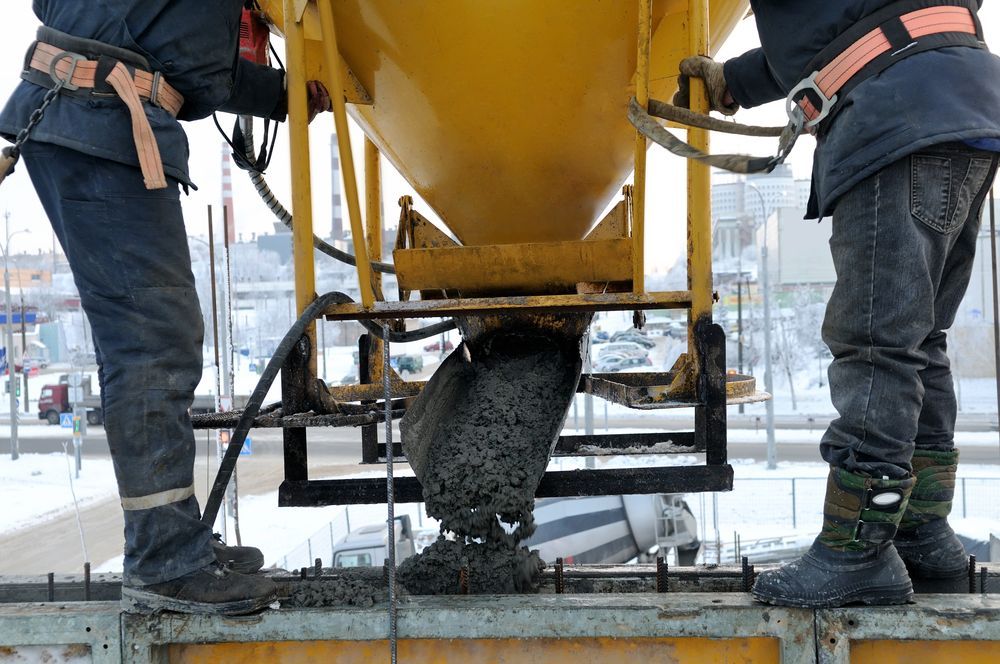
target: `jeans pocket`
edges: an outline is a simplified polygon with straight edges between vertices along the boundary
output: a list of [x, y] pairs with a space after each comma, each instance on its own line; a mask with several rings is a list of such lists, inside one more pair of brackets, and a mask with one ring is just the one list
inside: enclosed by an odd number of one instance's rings
[[991, 160], [960, 155], [954, 157], [926, 154], [916, 154], [911, 157], [911, 214], [931, 229], [943, 234], [950, 234], [964, 226], [972, 211], [973, 202], [985, 184], [991, 170]]
[[916, 154], [911, 157], [911, 197], [910, 202], [911, 214], [933, 230], [946, 234], [954, 230], [953, 219], [948, 216], [952, 177], [952, 159], [948, 157], [922, 154]]

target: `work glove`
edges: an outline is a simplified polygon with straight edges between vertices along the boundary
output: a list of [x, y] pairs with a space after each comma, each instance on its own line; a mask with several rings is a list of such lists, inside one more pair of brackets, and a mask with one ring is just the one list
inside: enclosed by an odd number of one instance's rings
[[324, 85], [320, 82], [315, 80], [307, 81], [308, 100], [309, 120], [310, 124], [319, 113], [332, 110], [332, 103], [328, 92]]
[[705, 56], [692, 56], [682, 60], [679, 65], [680, 73], [678, 80], [678, 89], [673, 98], [673, 104], [679, 107], [690, 108], [690, 77], [700, 78], [704, 81], [707, 89], [711, 110], [730, 116], [736, 113], [740, 107], [732, 98], [725, 80], [723, 65]]

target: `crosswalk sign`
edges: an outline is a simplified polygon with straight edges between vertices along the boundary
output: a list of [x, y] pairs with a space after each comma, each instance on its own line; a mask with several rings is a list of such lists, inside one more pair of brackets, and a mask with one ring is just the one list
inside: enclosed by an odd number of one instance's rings
[[74, 429], [74, 417], [72, 413], [60, 413], [60, 424], [61, 428], [70, 429]]

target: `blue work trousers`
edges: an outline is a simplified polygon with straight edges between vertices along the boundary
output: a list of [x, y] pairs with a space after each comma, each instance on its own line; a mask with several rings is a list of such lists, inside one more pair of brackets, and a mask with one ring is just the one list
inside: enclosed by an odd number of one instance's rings
[[859, 183], [840, 199], [834, 214], [830, 244], [837, 277], [823, 326], [823, 337], [834, 358], [828, 371], [832, 401], [839, 414], [822, 437], [821, 454], [831, 465], [872, 476], [898, 478], [909, 476], [914, 448], [947, 451], [953, 450], [957, 405], [946, 345], [946, 330], [951, 327], [970, 280], [979, 234], [983, 204], [997, 169], [997, 155], [960, 144], [941, 144], [905, 157]]
[[94, 336], [106, 432], [124, 511], [125, 533], [124, 582], [134, 586], [154, 584], [180, 577], [214, 561], [210, 527], [200, 523], [200, 510], [193, 489], [194, 438], [188, 413], [202, 370], [203, 323], [193, 276], [176, 180], [165, 189], [147, 192], [139, 169], [49, 144], [28, 142], [23, 149], [24, 162], [68, 261]]

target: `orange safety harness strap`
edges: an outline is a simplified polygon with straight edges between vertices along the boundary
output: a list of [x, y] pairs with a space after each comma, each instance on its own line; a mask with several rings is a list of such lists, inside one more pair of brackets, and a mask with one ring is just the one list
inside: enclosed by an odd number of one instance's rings
[[801, 111], [806, 119], [806, 127], [815, 133], [822, 133], [850, 91], [864, 80], [881, 72], [901, 60], [924, 51], [953, 46], [985, 47], [973, 0], [903, 0], [872, 14], [855, 24], [827, 46], [810, 64], [806, 71], [812, 72], [790, 91], [786, 101], [789, 114]]
[[[156, 138], [143, 107], [143, 102], [148, 101], [162, 108], [176, 118], [184, 102], [184, 97], [163, 80], [159, 72], [149, 72], [105, 56], [93, 59], [38, 40], [28, 58], [29, 67], [50, 77], [53, 85], [62, 82], [62, 89], [70, 91], [89, 90], [96, 96], [114, 95], [120, 98], [129, 111], [135, 145], [146, 188], [150, 190], [166, 188], [167, 183]], [[110, 87], [111, 93], [95, 92], [106, 83]], [[37, 77], [29, 80], [37, 82]]]

